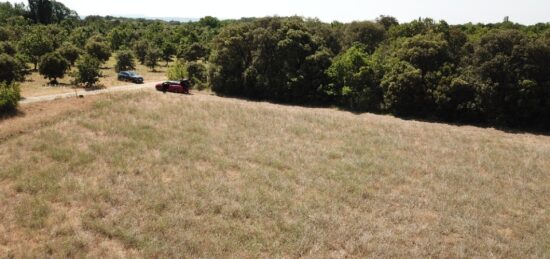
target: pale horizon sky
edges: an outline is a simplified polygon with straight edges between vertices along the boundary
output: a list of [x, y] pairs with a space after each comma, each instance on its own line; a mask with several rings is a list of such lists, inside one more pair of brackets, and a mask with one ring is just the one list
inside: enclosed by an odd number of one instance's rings
[[[237, 19], [243, 17], [284, 16], [297, 15], [311, 18], [316, 17], [326, 22], [336, 21], [347, 22], [358, 20], [373, 20], [380, 15], [390, 15], [395, 17], [401, 22], [406, 22], [423, 17], [428, 17], [438, 20], [443, 19], [452, 24], [471, 22], [492, 23], [501, 22], [505, 16], [509, 16], [511, 21], [526, 24], [534, 24], [540, 22], [550, 22], [550, 0], [526, 0], [522, 1], [512, 0], [391, 0], [317, 0], [230, 0], [203, 0], [187, 1], [165, 0], [96, 0], [92, 1], [76, 0], [57, 0], [70, 8], [77, 11], [81, 16], [96, 15], [162, 17], [199, 18], [209, 15], [223, 19]], [[12, 2], [28, 2], [19, 0], [8, 0]]]

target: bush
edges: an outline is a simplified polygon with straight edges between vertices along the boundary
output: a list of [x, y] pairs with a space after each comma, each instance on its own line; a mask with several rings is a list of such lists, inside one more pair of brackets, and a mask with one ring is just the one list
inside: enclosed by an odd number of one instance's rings
[[22, 81], [24, 78], [24, 65], [17, 59], [13, 57], [6, 54], [0, 54], [0, 82], [5, 82], [10, 83], [16, 81]]
[[63, 78], [69, 68], [69, 62], [58, 53], [54, 52], [53, 53], [49, 53], [43, 56], [41, 59], [39, 67], [39, 73], [46, 78], [50, 80], [50, 84], [57, 85], [57, 78]]
[[187, 78], [188, 74], [187, 73], [186, 67], [184, 63], [184, 62], [178, 60], [173, 64], [170, 66], [167, 72], [167, 76], [169, 80], [180, 80], [186, 78]]
[[203, 63], [194, 61], [190, 62], [188, 62], [186, 67], [187, 73], [190, 79], [193, 79], [193, 81], [202, 82], [206, 82], [207, 78], [207, 74], [206, 67]]
[[18, 85], [13, 83], [0, 82], [0, 115], [8, 114], [15, 112], [19, 101], [21, 97], [20, 94], [20, 89]]
[[81, 57], [77, 63], [76, 68], [77, 66], [77, 71], [75, 75], [76, 82], [79, 84], [85, 84], [86, 87], [92, 87], [95, 83], [99, 81], [99, 77], [101, 76], [101, 72], [100, 68], [101, 62], [94, 57], [88, 55], [84, 55], [86, 56]]
[[134, 70], [135, 68], [134, 56], [133, 53], [129, 50], [121, 50], [117, 52], [115, 69], [117, 72], [130, 70]]

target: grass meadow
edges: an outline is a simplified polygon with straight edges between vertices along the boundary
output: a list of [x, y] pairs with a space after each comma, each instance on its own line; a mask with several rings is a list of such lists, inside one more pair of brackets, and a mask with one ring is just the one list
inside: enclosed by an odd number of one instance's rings
[[0, 257], [113, 257], [202, 257], [209, 258], [306, 257], [357, 258], [361, 257], [538, 258], [550, 257], [550, 136], [506, 133], [498, 130], [401, 120], [393, 117], [368, 114], [358, 115], [332, 109], [306, 108], [245, 101], [200, 94], [185, 96], [144, 91], [106, 95], [97, 99], [89, 108], [71, 117], [58, 116], [32, 131], [18, 134], [0, 143]]

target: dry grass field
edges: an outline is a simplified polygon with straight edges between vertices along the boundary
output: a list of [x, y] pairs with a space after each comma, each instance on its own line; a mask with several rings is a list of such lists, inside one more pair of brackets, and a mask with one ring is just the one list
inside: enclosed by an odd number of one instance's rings
[[[74, 91], [73, 88], [76, 86], [73, 84], [74, 78], [67, 74], [63, 79], [58, 79], [59, 85], [53, 86], [48, 85], [49, 81], [37, 72], [33, 72], [31, 75], [27, 76], [27, 80], [21, 83], [21, 93], [23, 97], [29, 97], [54, 94], [63, 93]], [[117, 74], [114, 68], [116, 63], [115, 57], [113, 55], [110, 60], [106, 62], [102, 71], [103, 76], [98, 83], [98, 87], [111, 87], [125, 85], [129, 84], [129, 82], [119, 81], [117, 79]], [[144, 77], [144, 80], [148, 82], [165, 80], [167, 68], [165, 61], [159, 61], [160, 66], [156, 68], [154, 73], [145, 66], [138, 63], [137, 61], [135, 71]]]
[[[84, 109], [69, 116], [56, 116], [32, 130], [14, 134], [0, 142], [0, 257], [108, 257], [204, 257], [208, 258], [303, 257], [343, 257], [544, 258], [550, 258], [550, 136], [505, 133], [497, 130], [400, 120], [392, 117], [368, 114], [360, 115], [335, 110], [293, 107], [223, 98], [202, 94], [183, 96], [145, 91], [101, 96]], [[12, 120], [0, 123], [16, 123]]]

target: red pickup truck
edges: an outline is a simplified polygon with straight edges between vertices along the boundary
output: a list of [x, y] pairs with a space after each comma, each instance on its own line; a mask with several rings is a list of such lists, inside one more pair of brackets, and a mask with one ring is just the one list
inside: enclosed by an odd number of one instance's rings
[[179, 93], [186, 94], [190, 94], [190, 92], [191, 84], [189, 80], [185, 79], [184, 80], [176, 81], [166, 81], [162, 83], [160, 83], [156, 85], [156, 89], [165, 93], [168, 92]]

